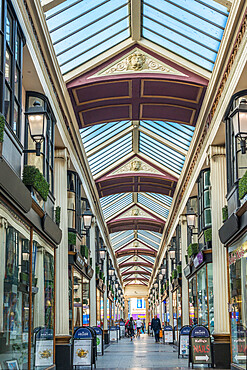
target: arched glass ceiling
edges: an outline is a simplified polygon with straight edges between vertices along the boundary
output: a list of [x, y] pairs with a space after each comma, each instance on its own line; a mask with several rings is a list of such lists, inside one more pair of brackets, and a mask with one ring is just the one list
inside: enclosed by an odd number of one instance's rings
[[72, 0], [67, 0], [46, 13], [46, 19], [53, 43], [62, 72], [66, 73], [121, 42], [130, 36], [130, 27], [129, 0], [82, 0], [78, 1]]
[[180, 0], [179, 2], [175, 0], [143, 0], [142, 21], [142, 36], [183, 57], [206, 69], [212, 71], [227, 20], [228, 14], [225, 7], [212, 0]]
[[46, 19], [57, 56], [63, 75], [131, 37], [133, 33], [131, 26], [130, 18], [136, 19], [142, 37], [208, 70], [212, 71], [227, 20], [228, 13], [225, 7], [212, 0], [155, 0], [141, 0], [141, 14], [130, 15], [130, 0], [65, 0], [50, 10], [46, 12]]

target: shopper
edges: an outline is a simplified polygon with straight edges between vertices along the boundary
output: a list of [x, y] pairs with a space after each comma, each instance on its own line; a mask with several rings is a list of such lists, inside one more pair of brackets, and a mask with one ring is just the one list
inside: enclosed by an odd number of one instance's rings
[[156, 314], [152, 320], [151, 324], [151, 328], [154, 332], [155, 336], [155, 341], [158, 342], [159, 342], [159, 335], [161, 328], [161, 323], [159, 317], [158, 319]]
[[137, 336], [140, 336], [141, 332], [142, 324], [143, 324], [141, 319], [138, 317], [136, 322], [137, 330]]
[[134, 321], [132, 317], [131, 317], [128, 324], [128, 332], [132, 342], [134, 335]]

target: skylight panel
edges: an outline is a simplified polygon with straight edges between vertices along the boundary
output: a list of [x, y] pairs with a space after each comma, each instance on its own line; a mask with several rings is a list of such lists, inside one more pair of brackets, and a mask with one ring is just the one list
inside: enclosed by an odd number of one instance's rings
[[109, 206], [105, 209], [103, 209], [103, 212], [104, 216], [106, 219], [112, 216], [126, 207], [132, 203], [132, 194], [126, 194], [126, 196], [122, 198], [113, 204]]
[[150, 209], [150, 210], [155, 212], [156, 214], [160, 215], [165, 218], [167, 218], [169, 213], [169, 211], [167, 208], [163, 207], [154, 200], [152, 200], [146, 197], [142, 194], [138, 194], [138, 202], [143, 205]]
[[46, 18], [48, 26], [61, 69], [63, 73], [65, 73], [123, 41], [130, 36], [129, 9], [129, 0], [87, 0], [75, 1], [67, 0], [50, 11], [46, 12]]
[[152, 193], [145, 193], [148, 195], [154, 198], [163, 203], [167, 206], [170, 207], [172, 203], [172, 197], [167, 196], [162, 194]]
[[100, 202], [102, 207], [104, 207], [113, 202], [114, 201], [115, 201], [119, 198], [125, 194], [123, 193], [116, 193], [118, 194], [114, 194], [104, 197], [100, 198]]
[[112, 122], [101, 124], [94, 125], [87, 128], [84, 128], [80, 130], [81, 136], [85, 150], [88, 152], [93, 149], [120, 133], [127, 128], [131, 126], [131, 122], [129, 121], [120, 121], [116, 122]]
[[132, 139], [131, 132], [123, 137], [117, 140], [113, 143], [99, 151], [93, 155], [88, 158], [89, 162], [92, 173], [94, 175], [103, 170], [132, 151]]
[[140, 151], [163, 165], [168, 168], [179, 174], [181, 172], [184, 162], [184, 156], [174, 150], [144, 134], [144, 133], [140, 132], [139, 147]]
[[144, 37], [181, 56], [199, 65], [208, 70], [212, 70], [214, 65], [227, 20], [228, 15], [226, 8], [217, 6], [214, 1], [210, 0], [206, 2], [198, 0], [181, 0], [178, 2], [174, 0], [143, 0], [143, 27], [142, 32]]
[[187, 150], [189, 149], [190, 144], [194, 131], [194, 126], [188, 126], [172, 122], [158, 121], [140, 121], [140, 126], [143, 127], [167, 140], [181, 148]]

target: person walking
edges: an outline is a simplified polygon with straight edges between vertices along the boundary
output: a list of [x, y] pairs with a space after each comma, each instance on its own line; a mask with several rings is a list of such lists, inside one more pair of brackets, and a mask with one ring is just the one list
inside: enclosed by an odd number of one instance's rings
[[140, 336], [141, 332], [142, 324], [142, 320], [138, 317], [136, 322], [137, 330], [137, 336]]
[[151, 328], [154, 332], [155, 336], [155, 341], [158, 342], [159, 342], [159, 335], [161, 328], [161, 323], [159, 317], [158, 319], [156, 314], [152, 320], [151, 324]]
[[131, 317], [128, 324], [128, 329], [129, 335], [131, 339], [132, 342], [134, 335], [134, 321], [132, 317]]

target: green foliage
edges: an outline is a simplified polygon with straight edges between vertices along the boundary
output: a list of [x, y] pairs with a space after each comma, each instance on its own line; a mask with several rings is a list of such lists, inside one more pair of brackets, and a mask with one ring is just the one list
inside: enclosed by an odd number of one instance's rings
[[182, 267], [183, 266], [179, 265], [177, 267], [177, 273], [180, 274], [182, 273]]
[[222, 218], [223, 222], [227, 220], [228, 218], [228, 206], [226, 206], [222, 208]]
[[81, 245], [81, 255], [87, 259], [88, 259], [89, 251], [88, 247], [85, 245]]
[[240, 200], [244, 198], [244, 197], [247, 193], [247, 171], [246, 171], [242, 178], [239, 181], [239, 198]]
[[198, 243], [192, 243], [188, 246], [188, 250], [187, 250], [189, 258], [198, 253], [199, 250]]
[[96, 274], [99, 275], [100, 271], [100, 267], [98, 266], [96, 266]]
[[60, 224], [61, 212], [61, 207], [59, 206], [57, 206], [55, 210], [55, 221], [58, 226]]
[[103, 271], [100, 271], [100, 279], [102, 279], [103, 281], [104, 275]]
[[177, 270], [176, 269], [172, 271], [172, 279], [176, 279], [177, 277]]
[[68, 232], [68, 244], [70, 245], [74, 245], [75, 247], [76, 243], [76, 234], [72, 232]]
[[5, 122], [5, 118], [1, 113], [0, 115], [0, 143], [4, 142], [3, 141], [4, 134]]
[[44, 177], [39, 170], [39, 169], [34, 166], [26, 165], [23, 170], [23, 183], [27, 186], [33, 186], [37, 191], [40, 195], [45, 202], [46, 202], [49, 191], [49, 185], [47, 181], [46, 181]]
[[209, 242], [212, 241], [212, 228], [210, 228], [205, 230], [204, 229], [204, 234], [205, 242]]

